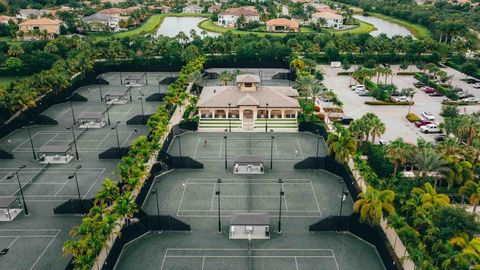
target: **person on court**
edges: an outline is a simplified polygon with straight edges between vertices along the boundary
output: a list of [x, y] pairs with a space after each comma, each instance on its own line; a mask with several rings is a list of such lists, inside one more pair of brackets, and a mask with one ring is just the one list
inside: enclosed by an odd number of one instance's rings
[[204, 142], [204, 147], [208, 146], [207, 145], [207, 139], [205, 139]]

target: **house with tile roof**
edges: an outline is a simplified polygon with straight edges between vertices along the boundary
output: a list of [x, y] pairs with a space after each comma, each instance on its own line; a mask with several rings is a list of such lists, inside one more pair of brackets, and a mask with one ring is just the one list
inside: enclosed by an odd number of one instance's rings
[[332, 10], [322, 10], [322, 11], [312, 14], [311, 19], [312, 22], [316, 22], [322, 20], [324, 24], [325, 27], [337, 29], [341, 29], [343, 25], [344, 17], [341, 15]]
[[234, 86], [208, 86], [204, 87], [198, 101], [197, 106], [199, 114], [199, 130], [204, 131], [222, 131], [230, 127], [234, 131], [265, 131], [265, 129], [279, 131], [292, 131], [297, 130], [297, 116], [301, 109], [297, 99], [299, 96], [298, 92], [290, 86], [263, 86], [258, 75], [248, 74], [236, 76], [236, 82]]
[[16, 14], [17, 19], [23, 20], [32, 19], [37, 19], [49, 14], [49, 11], [48, 10], [38, 9], [20, 9], [17, 15]]
[[120, 17], [103, 14], [98, 13], [85, 17], [81, 18], [85, 23], [89, 25], [90, 29], [90, 31], [94, 32], [111, 31], [118, 31], [119, 29], [119, 23], [121, 19], [119, 18]]
[[38, 19], [34, 19], [25, 21], [19, 24], [19, 30], [22, 34], [16, 38], [24, 40], [47, 39], [52, 39], [60, 34], [60, 28], [63, 23], [63, 21], [56, 19], [53, 20], [48, 18], [42, 18]]
[[0, 16], [0, 24], [9, 24], [10, 20], [11, 21], [15, 23], [17, 23], [17, 19], [18, 18], [9, 16], [1, 15]]
[[224, 11], [219, 13], [218, 17], [218, 21], [217, 24], [221, 26], [228, 27], [233, 27], [241, 16], [244, 16], [245, 18], [246, 23], [252, 22], [260, 20], [259, 13], [254, 6], [245, 6], [243, 7], [233, 8], [229, 8]]
[[267, 31], [270, 32], [298, 32], [299, 30], [299, 22], [293, 19], [280, 18], [276, 18], [278, 19], [273, 19], [266, 22]]

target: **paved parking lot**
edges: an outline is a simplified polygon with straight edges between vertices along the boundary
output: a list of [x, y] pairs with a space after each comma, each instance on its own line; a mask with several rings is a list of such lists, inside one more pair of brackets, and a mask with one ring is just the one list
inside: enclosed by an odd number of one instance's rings
[[[386, 133], [379, 138], [389, 141], [401, 137], [408, 142], [415, 143], [418, 138], [423, 138], [429, 141], [433, 141], [434, 134], [424, 134], [404, 117], [408, 112], [408, 106], [377, 106], [367, 105], [363, 102], [372, 100], [372, 97], [360, 97], [349, 88], [350, 80], [349, 76], [338, 76], [337, 73], [344, 70], [337, 68], [332, 68], [326, 64], [319, 67], [324, 74], [324, 86], [333, 90], [344, 104], [343, 109], [346, 115], [355, 119], [359, 118], [368, 112], [374, 113], [382, 119], [386, 126]], [[415, 103], [411, 108], [411, 112], [420, 116], [421, 112], [426, 111], [433, 113], [436, 119], [435, 121], [439, 123], [443, 121], [442, 117], [439, 115], [442, 107], [441, 102], [446, 97], [431, 97], [418, 89], [413, 99]], [[460, 79], [465, 78], [461, 73], [450, 68], [443, 68], [448, 73], [454, 75], [452, 85], [461, 87], [465, 90], [470, 89], [469, 92], [474, 94], [476, 97], [480, 97], [480, 90], [473, 87]], [[400, 89], [411, 87], [415, 89], [413, 85], [417, 80], [412, 76], [394, 76], [393, 83]], [[459, 109], [468, 113], [479, 110], [479, 106], [460, 106]], [[391, 68], [396, 72], [399, 70], [397, 65]]]

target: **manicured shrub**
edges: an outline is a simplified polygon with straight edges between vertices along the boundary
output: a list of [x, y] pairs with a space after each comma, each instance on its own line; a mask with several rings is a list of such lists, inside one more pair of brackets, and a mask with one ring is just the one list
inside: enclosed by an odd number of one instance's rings
[[421, 118], [415, 114], [414, 113], [410, 113], [406, 115], [407, 120], [410, 122], [414, 122], [421, 121]]

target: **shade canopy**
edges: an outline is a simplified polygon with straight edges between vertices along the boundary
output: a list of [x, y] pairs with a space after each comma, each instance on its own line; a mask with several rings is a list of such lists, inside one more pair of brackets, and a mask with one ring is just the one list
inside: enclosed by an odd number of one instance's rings
[[10, 207], [17, 199], [17, 197], [13, 196], [0, 196], [0, 209], [6, 209], [10, 208]]
[[231, 216], [230, 225], [250, 226], [254, 225], [259, 226], [268, 226], [270, 223], [269, 219], [269, 215], [266, 213], [241, 212], [234, 212]]
[[261, 157], [259, 156], [250, 155], [248, 156], [240, 156], [235, 160], [235, 164], [263, 164], [263, 161]]

